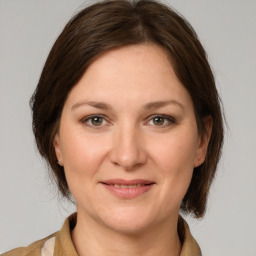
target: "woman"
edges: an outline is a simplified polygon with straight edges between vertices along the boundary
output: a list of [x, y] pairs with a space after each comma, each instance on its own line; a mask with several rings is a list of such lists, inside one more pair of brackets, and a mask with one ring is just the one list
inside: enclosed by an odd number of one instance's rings
[[192, 256], [201, 255], [200, 248], [190, 233], [188, 225], [179, 214], [180, 211], [193, 214], [197, 218], [202, 217], [205, 211], [208, 192], [215, 173], [220, 154], [223, 138], [223, 126], [218, 94], [205, 52], [191, 26], [180, 16], [165, 5], [152, 1], [144, 0], [132, 2], [125, 0], [103, 1], [87, 7], [70, 20], [55, 43], [47, 59], [36, 90], [31, 100], [34, 133], [39, 151], [49, 164], [55, 176], [60, 191], [67, 199], [73, 197], [78, 211], [66, 220], [61, 230], [27, 247], [12, 250], [3, 255], [88, 255], [171, 255]]

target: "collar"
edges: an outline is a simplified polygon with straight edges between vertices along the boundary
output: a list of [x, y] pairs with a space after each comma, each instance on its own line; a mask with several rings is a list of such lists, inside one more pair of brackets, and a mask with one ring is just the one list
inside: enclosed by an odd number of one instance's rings
[[[54, 256], [78, 256], [71, 238], [71, 230], [75, 227], [76, 223], [76, 218], [77, 214], [75, 213], [74, 213], [66, 219], [63, 225], [61, 231], [57, 232], [55, 238], [56, 238], [55, 243]], [[180, 238], [182, 242], [182, 248], [180, 256], [202, 256], [201, 251], [199, 246], [196, 241], [193, 237], [191, 233], [188, 225], [186, 221], [180, 216], [179, 215], [178, 224], [178, 229]]]

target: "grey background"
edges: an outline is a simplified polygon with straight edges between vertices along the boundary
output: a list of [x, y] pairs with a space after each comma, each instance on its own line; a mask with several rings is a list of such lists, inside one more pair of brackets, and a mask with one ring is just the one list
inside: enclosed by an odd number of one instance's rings
[[[224, 154], [218, 169], [218, 173], [210, 194], [207, 213], [204, 219], [200, 221], [189, 219], [190, 226], [203, 251], [205, 256], [255, 256], [256, 223], [255, 219], [256, 213], [256, 131], [256, 63], [256, 1], [252, 0], [165, 0], [187, 18], [197, 32], [208, 53], [210, 62], [215, 73], [217, 85], [223, 101], [228, 127], [225, 141]], [[28, 103], [39, 78], [44, 62], [55, 39], [71, 16], [89, 2], [74, 0], [0, 0], [0, 164], [0, 193], [1, 197], [0, 210], [0, 253], [18, 246], [26, 245], [55, 231], [60, 229], [65, 217], [75, 210], [73, 206], [58, 199], [56, 190], [47, 176], [47, 169], [36, 150], [31, 129], [31, 115]]]

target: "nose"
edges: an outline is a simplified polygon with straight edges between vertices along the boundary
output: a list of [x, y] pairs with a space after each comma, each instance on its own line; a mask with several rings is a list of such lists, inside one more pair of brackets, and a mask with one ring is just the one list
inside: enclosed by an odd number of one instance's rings
[[121, 167], [126, 170], [132, 170], [141, 166], [145, 164], [147, 160], [147, 153], [145, 147], [145, 143], [144, 143], [142, 134], [134, 127], [126, 127], [122, 128], [117, 128], [113, 135], [112, 147], [110, 154], [110, 159], [113, 164]]

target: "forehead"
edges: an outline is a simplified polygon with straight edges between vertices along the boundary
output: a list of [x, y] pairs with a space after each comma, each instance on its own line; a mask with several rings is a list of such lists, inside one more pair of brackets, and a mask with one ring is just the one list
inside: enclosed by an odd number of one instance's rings
[[105, 52], [95, 59], [87, 69], [85, 73], [88, 78], [90, 74], [100, 74], [99, 79], [103, 76], [115, 78], [115, 76], [118, 76], [118, 79], [123, 80], [119, 75], [121, 72], [126, 80], [129, 76], [129, 79], [135, 78], [138, 82], [138, 78], [147, 79], [147, 75], [143, 77], [146, 71], [148, 75], [156, 76], [161, 74], [165, 72], [172, 73], [173, 76], [175, 76], [169, 55], [167, 51], [163, 48], [159, 46], [154, 44], [145, 43], [143, 44], [131, 45], [122, 47]]
[[94, 60], [85, 72], [79, 81], [71, 91], [68, 101], [91, 100], [112, 102], [125, 99], [127, 103], [131, 103], [139, 102], [143, 103], [152, 101], [175, 100], [184, 102], [191, 101], [189, 94], [177, 77], [173, 69], [168, 53], [162, 47], [152, 44], [143, 44], [139, 45], [132, 45], [116, 49], [106, 52]]

